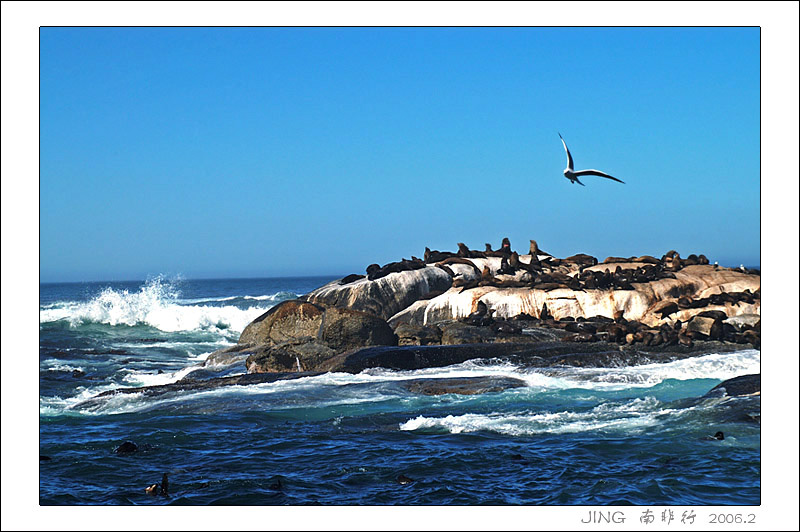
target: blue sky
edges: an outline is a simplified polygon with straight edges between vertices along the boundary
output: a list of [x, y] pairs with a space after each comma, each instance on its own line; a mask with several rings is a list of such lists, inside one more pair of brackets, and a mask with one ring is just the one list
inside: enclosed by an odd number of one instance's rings
[[[525, 252], [532, 237], [547, 251], [561, 257], [581, 252], [598, 256], [701, 252], [724, 265], [759, 265], [759, 28], [250, 28], [42, 28], [40, 34], [40, 275], [42, 281], [138, 279], [160, 274], [194, 277], [247, 277], [362, 273], [367, 265], [423, 255], [424, 248], [455, 250], [457, 241], [477, 250], [508, 235], [514, 248]], [[625, 186], [597, 177], [585, 177], [586, 188], [571, 184], [561, 175], [567, 161], [557, 133], [563, 134], [578, 168], [599, 168], [625, 181]]]

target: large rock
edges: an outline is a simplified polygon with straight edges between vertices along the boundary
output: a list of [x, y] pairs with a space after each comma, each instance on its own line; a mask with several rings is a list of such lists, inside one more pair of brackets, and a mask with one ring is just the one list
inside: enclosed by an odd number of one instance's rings
[[273, 345], [306, 337], [318, 338], [322, 327], [325, 307], [298, 300], [288, 300], [275, 306], [246, 326], [239, 338], [239, 344], [260, 345]]
[[[430, 300], [415, 302], [388, 319], [392, 327], [403, 323], [421, 325], [466, 317], [474, 311], [479, 301], [485, 303], [497, 318], [510, 318], [524, 313], [538, 318], [545, 303], [553, 318], [602, 316], [612, 318], [620, 311], [625, 319], [639, 321], [653, 328], [665, 322], [686, 321], [705, 310], [720, 310], [728, 316], [760, 313], [760, 297], [752, 303], [742, 302], [696, 308], [680, 309], [662, 317], [665, 308], [682, 296], [698, 299], [725, 292], [731, 293], [748, 291], [755, 293], [760, 287], [760, 276], [746, 274], [740, 271], [722, 268], [716, 269], [710, 265], [692, 265], [675, 272], [675, 278], [664, 278], [646, 283], [632, 283], [634, 290], [600, 289], [573, 290], [566, 288], [543, 290], [535, 288], [502, 288], [483, 286], [465, 290], [454, 288]], [[638, 263], [600, 264], [586, 269], [597, 270], [638, 267]], [[468, 259], [477, 264], [492, 264], [482, 259]], [[579, 270], [573, 269], [568, 272], [574, 276]]]
[[346, 284], [340, 284], [339, 280], [327, 284], [300, 298], [311, 303], [318, 303], [333, 307], [340, 307], [363, 311], [387, 319], [401, 311], [416, 301], [425, 297], [430, 293], [446, 291], [452, 286], [452, 277], [442, 269], [429, 264], [424, 268], [393, 273], [381, 278], [371, 281], [365, 278]]
[[390, 326], [382, 319], [361, 311], [339, 308], [327, 308], [324, 314], [324, 319], [319, 338], [327, 345], [338, 352], [368, 346], [391, 345], [397, 345], [397, 338]]
[[275, 346], [279, 344], [306, 341], [313, 339], [323, 343], [332, 349], [340, 351], [366, 346], [381, 345], [396, 345], [397, 340], [392, 330], [384, 320], [376, 316], [355, 310], [340, 308], [327, 308], [323, 305], [297, 300], [288, 300], [277, 305], [249, 324], [242, 333], [239, 339], [239, 344], [262, 346]]

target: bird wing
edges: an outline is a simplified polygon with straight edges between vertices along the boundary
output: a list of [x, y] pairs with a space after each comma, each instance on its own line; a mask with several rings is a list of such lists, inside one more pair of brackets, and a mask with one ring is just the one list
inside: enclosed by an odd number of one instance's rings
[[593, 169], [584, 170], [573, 172], [577, 176], [584, 176], [589, 175], [598, 176], [610, 179], [624, 184], [624, 182], [614, 177], [597, 170]]
[[563, 138], [559, 132], [559, 137], [560, 137], [564, 146], [568, 160], [568, 164], [567, 168], [572, 169], [574, 168], [573, 163], [574, 165], [573, 160], [565, 142]]

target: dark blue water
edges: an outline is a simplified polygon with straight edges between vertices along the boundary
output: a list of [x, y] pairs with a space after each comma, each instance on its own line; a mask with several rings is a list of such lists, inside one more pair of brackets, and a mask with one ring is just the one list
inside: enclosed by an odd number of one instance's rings
[[[708, 355], [667, 364], [612, 369], [524, 368], [499, 360], [469, 362], [446, 368], [405, 372], [374, 370], [357, 375], [334, 374], [277, 383], [150, 396], [131, 394], [90, 401], [99, 392], [116, 388], [173, 382], [196, 371], [210, 352], [235, 343], [244, 325], [275, 304], [309, 291], [333, 278], [176, 281], [156, 279], [143, 283], [42, 284], [40, 288], [40, 454], [51, 458], [40, 462], [40, 504], [192, 504], [196, 505], [409, 504], [560, 504], [740, 505], [760, 504], [760, 398], [698, 399], [721, 380], [759, 371], [760, 352], [754, 350]], [[482, 375], [510, 376], [526, 380], [526, 387], [478, 396], [419, 396], [406, 391], [398, 382], [412, 378]], [[170, 497], [147, 496], [144, 487], [160, 481], [164, 472], [169, 474]], [[238, 366], [210, 368], [202, 377], [244, 372]], [[113, 451], [126, 440], [137, 444], [139, 451], [122, 456]], [[727, 437], [722, 441], [705, 439], [721, 429]], [[413, 480], [400, 485], [399, 474]]]

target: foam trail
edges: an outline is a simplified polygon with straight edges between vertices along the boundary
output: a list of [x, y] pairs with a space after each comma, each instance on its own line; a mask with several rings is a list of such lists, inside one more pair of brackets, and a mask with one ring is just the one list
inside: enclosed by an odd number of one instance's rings
[[504, 413], [449, 415], [445, 417], [428, 417], [421, 415], [400, 424], [400, 430], [408, 431], [427, 430], [445, 431], [453, 434], [486, 431], [515, 436], [548, 433], [569, 433], [591, 431], [616, 432], [621, 431], [627, 433], [636, 432], [660, 423], [661, 418], [678, 411], [667, 409], [659, 409], [661, 403], [652, 397], [645, 397], [619, 404], [601, 404], [586, 412], [563, 411], [559, 412], [529, 412], [509, 414]]

